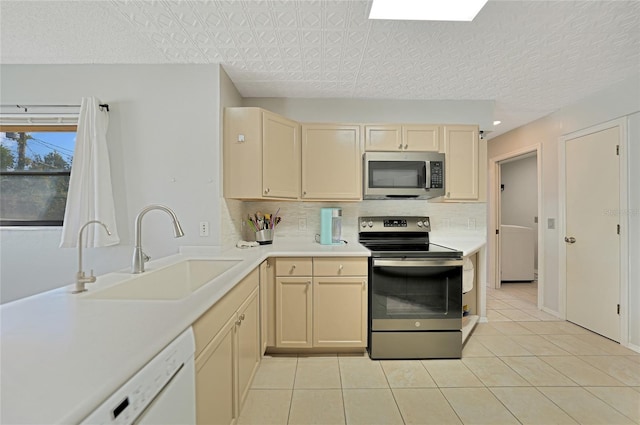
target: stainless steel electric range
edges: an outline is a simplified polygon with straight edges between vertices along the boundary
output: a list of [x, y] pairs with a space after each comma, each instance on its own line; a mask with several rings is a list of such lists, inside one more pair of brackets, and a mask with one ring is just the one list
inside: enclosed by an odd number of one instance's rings
[[430, 223], [429, 217], [403, 216], [398, 217], [384, 216], [380, 217], [360, 217], [359, 242], [371, 251], [369, 262], [369, 328], [368, 351], [371, 359], [405, 359], [460, 358], [462, 349], [462, 252], [429, 242]]

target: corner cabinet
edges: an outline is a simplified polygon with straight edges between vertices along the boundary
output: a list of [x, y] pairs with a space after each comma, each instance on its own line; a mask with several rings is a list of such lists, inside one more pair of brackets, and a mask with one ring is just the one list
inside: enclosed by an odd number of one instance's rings
[[367, 284], [368, 264], [366, 258], [332, 257], [302, 258], [276, 258], [276, 295], [275, 299], [276, 321], [275, 348], [365, 348], [367, 343]]
[[383, 125], [365, 125], [365, 151], [439, 151], [441, 143], [441, 127], [437, 125], [421, 124], [408, 124], [402, 125], [387, 124]]
[[199, 318], [193, 325], [196, 343], [196, 420], [198, 424], [232, 424], [236, 422], [261, 358], [260, 353], [259, 276], [256, 268], [232, 290]]
[[302, 124], [302, 190], [301, 199], [306, 200], [362, 200], [362, 153], [359, 125], [329, 124]]
[[448, 201], [486, 201], [486, 141], [479, 139], [479, 130], [477, 125], [442, 125], [443, 138], [442, 151], [446, 156], [445, 178], [446, 188], [444, 199]]
[[224, 177], [224, 194], [225, 198], [246, 199], [298, 199], [300, 192], [300, 125], [296, 122], [260, 108], [250, 107], [225, 108], [224, 119], [223, 161]]

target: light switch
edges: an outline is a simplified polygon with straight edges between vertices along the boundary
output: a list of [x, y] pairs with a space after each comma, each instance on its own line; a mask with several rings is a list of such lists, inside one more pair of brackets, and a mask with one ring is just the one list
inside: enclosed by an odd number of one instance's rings
[[555, 229], [555, 219], [553, 218], [548, 218], [547, 223], [547, 228], [550, 229]]

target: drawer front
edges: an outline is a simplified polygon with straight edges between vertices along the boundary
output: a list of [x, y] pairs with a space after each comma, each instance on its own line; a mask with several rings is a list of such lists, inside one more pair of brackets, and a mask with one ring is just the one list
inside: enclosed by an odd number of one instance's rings
[[368, 273], [368, 263], [367, 258], [363, 257], [317, 257], [313, 259], [314, 276], [366, 276]]
[[280, 258], [276, 258], [276, 276], [311, 276], [313, 272], [313, 266], [312, 259], [308, 257], [282, 257]]

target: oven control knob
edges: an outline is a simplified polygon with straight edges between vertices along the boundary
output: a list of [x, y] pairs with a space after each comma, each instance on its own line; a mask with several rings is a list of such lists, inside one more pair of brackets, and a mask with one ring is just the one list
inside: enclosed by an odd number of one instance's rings
[[367, 226], [367, 222], [366, 221], [362, 221], [361, 223], [361, 227], [365, 228]]
[[415, 327], [417, 328], [421, 326], [421, 323], [417, 321], [415, 323]]
[[418, 227], [422, 227], [423, 226], [423, 222], [422, 221], [418, 221], [417, 224]]
[[368, 224], [368, 225], [370, 228], [373, 227], [373, 221], [369, 221]]

